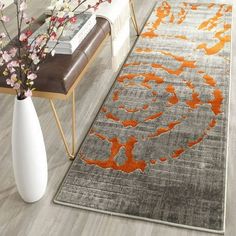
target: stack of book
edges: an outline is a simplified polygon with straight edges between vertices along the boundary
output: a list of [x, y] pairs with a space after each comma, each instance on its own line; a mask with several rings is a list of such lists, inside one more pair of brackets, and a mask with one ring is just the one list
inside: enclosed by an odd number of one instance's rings
[[[72, 54], [75, 50], [85, 38], [94, 26], [95, 26], [96, 22], [96, 16], [95, 14], [86, 12], [87, 13], [81, 13], [77, 15], [74, 16], [77, 17], [77, 18], [76, 22], [65, 28], [64, 32], [58, 41], [58, 46], [56, 43], [57, 41], [53, 40], [52, 40], [48, 42], [48, 46], [49, 50], [53, 49], [54, 47], [56, 55], [57, 54]], [[48, 27], [48, 23], [45, 23], [40, 27], [31, 35], [29, 39], [29, 43], [31, 43], [34, 39], [38, 35], [45, 33], [46, 33]]]

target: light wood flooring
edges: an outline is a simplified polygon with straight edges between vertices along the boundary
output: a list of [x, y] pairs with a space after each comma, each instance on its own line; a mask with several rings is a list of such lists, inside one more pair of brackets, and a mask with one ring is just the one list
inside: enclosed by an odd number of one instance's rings
[[[14, 98], [13, 96], [0, 94], [0, 193], [0, 236], [70, 236], [74, 235], [81, 236], [209, 236], [213, 234], [173, 227], [170, 226], [106, 215], [78, 209], [56, 205], [52, 201], [58, 187], [70, 164], [66, 157], [65, 151], [51, 111], [49, 102], [44, 99], [34, 98], [34, 102], [40, 119], [46, 145], [47, 151], [49, 170], [49, 180], [46, 194], [42, 200], [34, 204], [27, 204], [22, 201], [17, 192], [12, 169], [11, 152], [11, 131], [12, 113]], [[114, 80], [115, 76], [111, 69], [111, 62], [110, 43], [108, 40], [106, 45], [86, 74], [76, 91], [76, 101], [78, 123], [77, 124], [78, 135], [80, 143], [94, 118], [105, 96]], [[226, 228], [225, 236], [236, 236], [236, 230], [236, 135], [236, 65], [236, 37], [233, 41], [233, 46], [231, 102], [230, 108], [231, 112], [230, 119], [229, 148], [228, 186], [227, 199]], [[137, 14], [139, 24], [143, 24], [150, 12], [155, 2], [154, 0], [135, 0]], [[70, 104], [59, 100], [56, 104], [68, 137], [69, 139], [70, 117]], [[37, 16], [42, 12], [48, 1], [49, 0], [32, 0], [30, 4], [32, 12]], [[14, 15], [12, 7], [7, 9], [11, 16]], [[234, 1], [225, 1], [215, 0], [215, 2], [225, 3], [229, 3]], [[132, 41], [135, 41], [135, 34], [132, 29]], [[9, 26], [12, 33], [15, 27]], [[207, 0], [201, 0], [201, 2], [210, 2]], [[236, 35], [235, 28], [232, 35]], [[235, 15], [234, 22], [236, 21]]]

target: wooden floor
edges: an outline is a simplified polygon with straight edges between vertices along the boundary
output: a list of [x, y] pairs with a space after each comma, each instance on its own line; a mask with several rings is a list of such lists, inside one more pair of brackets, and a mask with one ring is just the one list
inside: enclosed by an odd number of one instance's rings
[[[200, 236], [215, 235], [212, 234], [141, 221], [106, 215], [73, 208], [55, 205], [52, 200], [63, 177], [70, 164], [66, 157], [62, 142], [59, 138], [59, 134], [50, 108], [49, 101], [42, 99], [34, 99], [35, 104], [40, 120], [46, 144], [48, 158], [49, 172], [49, 178], [47, 191], [45, 197], [40, 201], [34, 204], [26, 204], [20, 198], [17, 192], [12, 171], [11, 150], [11, 132], [12, 112], [14, 97], [7, 95], [0, 95], [0, 164], [0, 236], [37, 236], [42, 235], [48, 236], [52, 235], [59, 236], [75, 235], [80, 236]], [[76, 92], [77, 104], [76, 102], [78, 122], [77, 125], [79, 140], [80, 143], [96, 114], [108, 90], [115, 78], [115, 74], [111, 69], [110, 42], [107, 42], [105, 47], [87, 73]], [[228, 188], [227, 196], [226, 236], [232, 236], [236, 235], [236, 157], [236, 87], [236, 37], [233, 41], [233, 48], [231, 102], [230, 109], [231, 109], [230, 122], [229, 145]], [[135, 0], [139, 24], [143, 24], [144, 21], [149, 14], [155, 2], [154, 0]], [[69, 103], [59, 101], [56, 104], [66, 130], [69, 131], [70, 125], [70, 110], [71, 108]], [[35, 13], [40, 14], [48, 0], [33, 0], [31, 5]], [[213, 1], [223, 3], [229, 3], [234, 1]], [[135, 34], [132, 30], [132, 42], [135, 38]], [[209, 0], [201, 0], [201, 2], [209, 2]], [[12, 12], [12, 8], [10, 8], [8, 12]], [[70, 137], [68, 131], [66, 136]], [[235, 29], [233, 34], [236, 35]]]

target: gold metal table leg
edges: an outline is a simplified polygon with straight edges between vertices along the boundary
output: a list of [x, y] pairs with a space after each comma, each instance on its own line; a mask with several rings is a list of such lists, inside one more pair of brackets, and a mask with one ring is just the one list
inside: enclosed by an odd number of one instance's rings
[[62, 127], [57, 111], [54, 103], [52, 99], [50, 99], [50, 103], [56, 122], [56, 123], [60, 132], [61, 137], [63, 141], [66, 151], [70, 160], [73, 160], [75, 157], [75, 153], [76, 135], [76, 123], [75, 98], [75, 92], [73, 89], [72, 96], [72, 145], [71, 152], [69, 146], [66, 139], [65, 134]]
[[72, 95], [72, 153], [73, 157], [75, 155], [75, 151], [76, 137], [76, 116], [75, 101], [75, 90], [73, 90]]
[[131, 14], [132, 12], [131, 16], [132, 22], [135, 30], [137, 34], [138, 37], [140, 35], [139, 28], [137, 22], [137, 18], [136, 17], [134, 4], [133, 0], [130, 0], [131, 12], [132, 10]]

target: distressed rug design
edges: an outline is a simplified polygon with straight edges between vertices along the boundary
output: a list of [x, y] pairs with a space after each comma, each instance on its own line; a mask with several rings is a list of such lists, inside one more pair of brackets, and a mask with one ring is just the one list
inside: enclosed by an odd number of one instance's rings
[[97, 116], [80, 149], [76, 158], [69, 169], [54, 199], [56, 203], [150, 221], [220, 233], [224, 232], [225, 215], [228, 112], [230, 75], [231, 27], [232, 6], [228, 5], [211, 4], [181, 3], [173, 0], [157, 3], [142, 32], [130, 54]]

